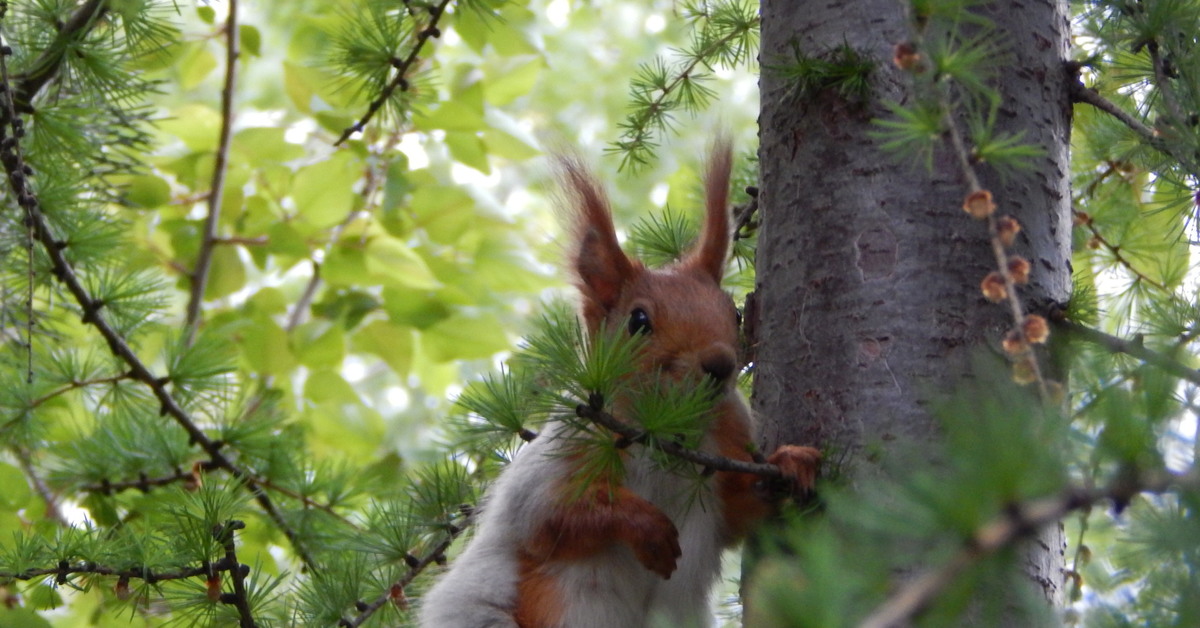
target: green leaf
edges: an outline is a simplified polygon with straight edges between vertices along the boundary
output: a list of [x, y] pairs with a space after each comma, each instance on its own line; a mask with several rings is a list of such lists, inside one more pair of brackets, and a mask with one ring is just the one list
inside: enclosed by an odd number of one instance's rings
[[39, 585], [27, 591], [25, 595], [29, 606], [38, 609], [55, 609], [63, 606], [63, 597], [53, 588], [46, 585]]
[[482, 132], [482, 139], [490, 154], [513, 161], [525, 161], [541, 154], [537, 148], [506, 132], [492, 127]]
[[490, 76], [484, 86], [487, 101], [496, 106], [504, 106], [510, 104], [517, 99], [530, 93], [537, 82], [545, 65], [544, 59], [539, 56], [529, 58], [521, 58], [510, 61], [503, 70], [498, 71], [495, 76]]
[[437, 294], [429, 291], [412, 289], [400, 287], [388, 287], [383, 290], [384, 308], [388, 314], [389, 320], [397, 324], [409, 326], [419, 329], [424, 329], [448, 317], [451, 311], [445, 301]]
[[239, 37], [242, 49], [257, 57], [261, 57], [261, 34], [257, 27], [247, 24], [239, 25]]
[[286, 94], [298, 110], [303, 113], [312, 113], [312, 101], [316, 91], [316, 86], [320, 79], [319, 74], [316, 70], [284, 60], [283, 65], [284, 70], [283, 83]]
[[162, 178], [152, 175], [134, 175], [123, 188], [123, 200], [132, 206], [140, 208], [153, 208], [165, 205], [171, 200], [171, 192], [170, 185]]
[[526, 29], [522, 26], [535, 20], [536, 16], [531, 10], [516, 3], [506, 3], [501, 13], [501, 19], [491, 21], [487, 24], [493, 27], [488, 40], [498, 54], [505, 56], [513, 56], [535, 54], [539, 52], [537, 47], [531, 43]]
[[200, 104], [186, 104], [173, 110], [169, 118], [157, 122], [157, 126], [165, 132], [172, 134], [181, 139], [188, 148], [197, 152], [207, 152], [215, 150], [221, 123], [221, 118], [218, 112], [210, 107]]
[[277, 222], [270, 229], [268, 233], [268, 241], [267, 250], [273, 254], [292, 259], [293, 261], [283, 265], [288, 268], [295, 260], [306, 258], [309, 253], [309, 247], [303, 236], [295, 230], [291, 224], [286, 222]]
[[49, 622], [30, 609], [19, 607], [10, 608], [6, 605], [0, 607], [0, 624], [7, 628], [52, 628]]
[[244, 287], [246, 283], [246, 276], [245, 267], [239, 256], [237, 246], [229, 245], [216, 245], [213, 250], [211, 266], [205, 291], [205, 300], [213, 300], [230, 295]]
[[238, 339], [243, 358], [254, 372], [266, 375], [283, 375], [289, 373], [296, 365], [296, 359], [290, 348], [287, 335], [281, 327], [270, 318], [263, 316], [259, 316], [238, 329]]
[[487, 126], [481, 110], [470, 107], [466, 104], [453, 101], [446, 101], [430, 111], [418, 111], [413, 117], [414, 125], [420, 130], [428, 131], [440, 129], [447, 131], [461, 131], [474, 133], [482, 130]]
[[17, 467], [4, 463], [0, 463], [0, 486], [5, 487], [0, 493], [0, 506], [10, 510], [16, 510], [24, 507], [33, 496], [24, 475]]
[[372, 354], [382, 358], [397, 375], [404, 376], [408, 374], [412, 364], [414, 343], [411, 329], [390, 323], [384, 320], [374, 320], [363, 327], [353, 335], [352, 345], [356, 351]]
[[496, 20], [490, 20], [477, 11], [466, 10], [453, 12], [454, 22], [454, 29], [468, 46], [477, 53], [482, 53], [490, 35], [497, 24]]
[[305, 381], [304, 394], [305, 398], [315, 403], [335, 402], [344, 403], [354, 403], [361, 402], [358, 394], [350, 384], [335, 370], [322, 370], [311, 372]]
[[248, 299], [245, 306], [246, 311], [271, 316], [287, 313], [289, 303], [288, 299], [280, 289], [272, 287], [263, 287]]
[[365, 253], [365, 262], [366, 268], [372, 279], [382, 284], [424, 289], [437, 288], [440, 284], [423, 259], [412, 249], [396, 238], [381, 235], [372, 238], [368, 243]]
[[312, 306], [313, 314], [330, 320], [340, 321], [344, 329], [351, 330], [358, 326], [365, 316], [376, 310], [380, 307], [379, 299], [374, 295], [359, 289], [350, 290], [328, 291], [323, 299]]
[[210, 6], [203, 5], [197, 7], [196, 11], [201, 20], [208, 24], [214, 24], [215, 20], [215, 9]]
[[303, 147], [286, 141], [285, 136], [286, 130], [279, 127], [252, 127], [237, 132], [232, 139], [232, 148], [240, 153], [248, 163], [252, 164], [257, 168], [268, 163], [280, 163], [302, 158], [305, 154]]
[[322, 321], [309, 323], [302, 325], [293, 332], [295, 346], [301, 364], [311, 368], [335, 368], [341, 365], [345, 351], [345, 345], [342, 326]]
[[537, 271], [530, 267], [528, 261], [522, 258], [517, 251], [521, 245], [504, 238], [486, 238], [476, 251], [474, 275], [487, 289], [498, 293], [509, 292], [518, 292], [533, 293], [554, 285], [558, 282], [552, 277]]
[[453, 360], [486, 358], [512, 347], [503, 326], [493, 315], [487, 314], [472, 317], [462, 314], [454, 314], [423, 331], [421, 337], [423, 350], [434, 362], [445, 362]]
[[475, 213], [475, 200], [459, 186], [440, 186], [431, 184], [418, 186], [413, 192], [409, 205], [409, 212], [416, 222], [416, 227], [423, 229], [435, 243], [456, 244], [465, 232], [478, 226], [479, 216]]
[[296, 174], [291, 195], [299, 216], [318, 229], [329, 228], [345, 220], [357, 199], [351, 186], [362, 176], [364, 168], [360, 158], [350, 150], [342, 150], [333, 154], [329, 159], [301, 168]]
[[341, 244], [330, 251], [321, 267], [321, 276], [328, 283], [335, 286], [359, 286], [368, 274], [365, 253], [361, 248], [347, 244]]
[[204, 43], [196, 43], [194, 44], [185, 44], [185, 51], [176, 62], [175, 69], [180, 78], [180, 86], [185, 90], [189, 90], [198, 86], [217, 66], [217, 61]]
[[448, 132], [444, 140], [453, 158], [460, 162], [485, 174], [490, 174], [491, 170], [488, 159], [487, 149], [479, 137], [474, 133]]
[[308, 443], [314, 455], [336, 455], [360, 460], [371, 459], [377, 456], [385, 435], [384, 423], [379, 413], [358, 403], [325, 402], [305, 413], [306, 423], [310, 430]]

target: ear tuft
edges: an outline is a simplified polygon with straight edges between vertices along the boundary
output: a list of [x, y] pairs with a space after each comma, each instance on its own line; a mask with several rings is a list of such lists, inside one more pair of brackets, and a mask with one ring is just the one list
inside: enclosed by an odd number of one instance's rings
[[608, 200], [601, 186], [576, 155], [561, 154], [556, 157], [559, 176], [567, 201], [568, 218], [572, 232], [573, 249], [569, 257], [571, 268], [576, 278], [576, 285], [584, 299], [584, 314], [589, 325], [598, 323], [603, 314], [615, 305], [623, 289], [633, 278], [639, 266], [622, 252], [618, 243]]
[[701, 270], [719, 284], [722, 280], [731, 237], [728, 202], [732, 163], [732, 152], [730, 138], [724, 133], [720, 133], [714, 142], [708, 162], [704, 181], [706, 214], [700, 238], [686, 259], [685, 264]]

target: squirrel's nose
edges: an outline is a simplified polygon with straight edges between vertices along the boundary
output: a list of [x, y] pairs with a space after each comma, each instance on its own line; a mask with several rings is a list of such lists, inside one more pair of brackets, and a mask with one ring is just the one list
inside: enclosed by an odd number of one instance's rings
[[724, 382], [732, 376], [736, 368], [735, 358], [727, 351], [716, 351], [702, 357], [701, 362], [701, 367], [705, 374], [717, 382]]

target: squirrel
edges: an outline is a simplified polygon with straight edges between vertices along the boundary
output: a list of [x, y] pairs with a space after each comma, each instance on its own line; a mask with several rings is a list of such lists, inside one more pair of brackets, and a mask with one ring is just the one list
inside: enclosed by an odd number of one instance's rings
[[[739, 541], [755, 524], [773, 512], [777, 499], [764, 494], [756, 474], [720, 471], [705, 476], [702, 499], [694, 499], [694, 481], [657, 467], [640, 446], [627, 449], [623, 478], [593, 480], [581, 494], [571, 482], [580, 464], [566, 425], [552, 420], [510, 463], [484, 497], [477, 532], [446, 573], [421, 599], [418, 624], [425, 628], [640, 628], [662, 620], [673, 626], [710, 626], [709, 591], [719, 576], [721, 551]], [[576, 157], [560, 157], [559, 163], [567, 194], [574, 246], [569, 259], [581, 300], [581, 316], [589, 335], [608, 332], [646, 335], [636, 368], [680, 381], [709, 378], [719, 392], [699, 449], [735, 460], [753, 461], [751, 413], [736, 387], [739, 316], [731, 297], [720, 288], [731, 238], [727, 205], [732, 157], [728, 140], [717, 140], [704, 177], [706, 215], [698, 242], [676, 263], [655, 270], [626, 255], [619, 246], [609, 204], [602, 187]], [[811, 490], [822, 455], [815, 448], [785, 445], [767, 458], [797, 490]]]

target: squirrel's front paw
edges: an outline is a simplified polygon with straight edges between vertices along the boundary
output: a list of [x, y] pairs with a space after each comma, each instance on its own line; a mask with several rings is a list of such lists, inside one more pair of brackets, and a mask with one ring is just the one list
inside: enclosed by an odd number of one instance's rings
[[624, 540], [631, 548], [638, 561], [644, 566], [664, 579], [668, 579], [677, 566], [677, 561], [682, 552], [679, 543], [678, 532], [673, 522], [658, 508], [647, 502], [638, 503], [628, 512], [624, 528]]
[[815, 448], [803, 446], [785, 445], [780, 447], [768, 458], [768, 462], [780, 468], [783, 480], [787, 490], [793, 497], [805, 495], [813, 490], [822, 457], [821, 452]]

